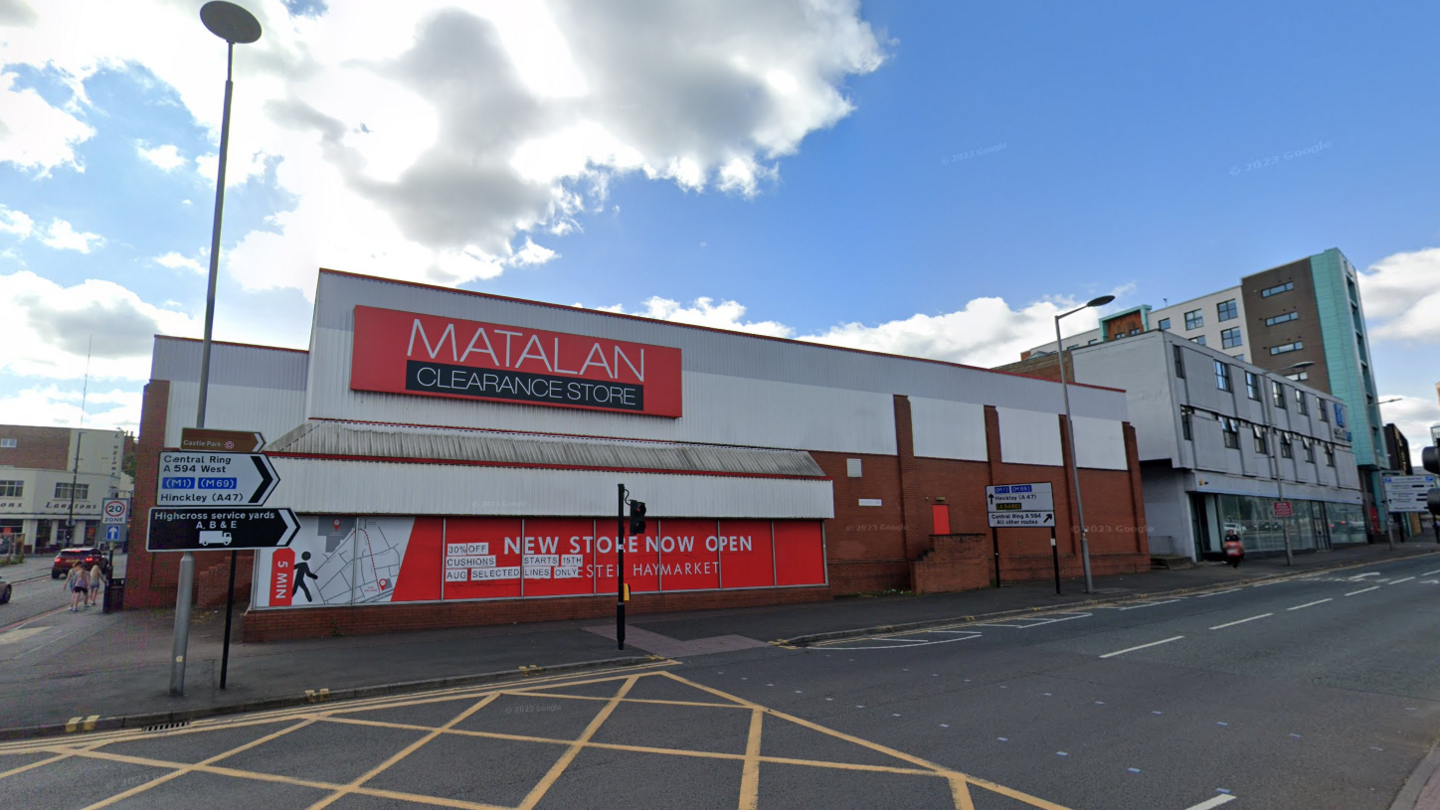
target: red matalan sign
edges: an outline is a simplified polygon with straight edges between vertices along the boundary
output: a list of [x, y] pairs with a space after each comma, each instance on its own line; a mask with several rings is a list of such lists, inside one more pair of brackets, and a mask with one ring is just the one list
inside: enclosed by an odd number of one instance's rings
[[681, 353], [678, 349], [356, 305], [350, 389], [356, 390], [493, 401], [682, 417]]

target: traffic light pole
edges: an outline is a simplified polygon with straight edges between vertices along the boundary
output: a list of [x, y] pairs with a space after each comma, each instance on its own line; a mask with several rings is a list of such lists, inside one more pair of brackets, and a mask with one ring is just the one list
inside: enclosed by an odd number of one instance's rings
[[625, 635], [624, 550], [626, 535], [626, 525], [625, 506], [627, 493], [623, 484], [618, 484], [616, 548], [617, 552], [617, 641], [619, 650], [624, 650]]

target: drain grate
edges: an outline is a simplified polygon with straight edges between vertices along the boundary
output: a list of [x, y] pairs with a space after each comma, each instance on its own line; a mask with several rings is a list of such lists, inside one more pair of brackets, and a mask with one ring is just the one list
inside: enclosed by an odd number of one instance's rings
[[151, 732], [169, 730], [186, 727], [192, 722], [189, 720], [168, 723], [165, 723], [144, 727], [142, 731]]

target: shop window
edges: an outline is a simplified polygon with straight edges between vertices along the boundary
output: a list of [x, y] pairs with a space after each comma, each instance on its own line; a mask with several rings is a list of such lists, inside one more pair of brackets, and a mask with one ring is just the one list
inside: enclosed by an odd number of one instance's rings
[[1233, 348], [1243, 345], [1243, 338], [1239, 327], [1222, 330], [1221, 335], [1223, 348]]
[[1232, 389], [1228, 363], [1216, 360], [1214, 364], [1215, 375], [1218, 389], [1224, 391], [1231, 391]]
[[1238, 317], [1238, 309], [1236, 299], [1231, 299], [1217, 304], [1218, 321], [1222, 322], [1234, 319]]
[[1203, 327], [1204, 323], [1202, 310], [1198, 309], [1184, 313], [1186, 330], [1191, 330]]
[[1183, 351], [1181, 346], [1176, 345], [1172, 347], [1176, 378], [1185, 379], [1185, 372], [1183, 358]]
[[1252, 400], [1259, 401], [1260, 397], [1258, 386], [1258, 381], [1256, 375], [1246, 370], [1245, 375], [1247, 394], [1248, 398]]
[[1267, 318], [1265, 321], [1266, 326], [1272, 326], [1296, 320], [1299, 318], [1298, 312], [1292, 312], [1294, 311]]
[[1158, 329], [1163, 331], [1171, 329], [1171, 320], [1168, 318], [1164, 318], [1159, 320], [1158, 325]]
[[21, 480], [0, 480], [0, 497], [13, 498], [23, 497], [23, 492], [24, 482]]
[[[56, 483], [54, 495], [54, 499], [59, 500], [69, 500], [72, 496], [72, 484], [68, 482]], [[84, 500], [88, 499], [89, 484], [75, 484], [73, 487], [73, 496], [75, 500]]]
[[1284, 386], [1277, 381], [1272, 381], [1272, 397], [1274, 406], [1278, 409], [1287, 409], [1286, 398], [1284, 392]]

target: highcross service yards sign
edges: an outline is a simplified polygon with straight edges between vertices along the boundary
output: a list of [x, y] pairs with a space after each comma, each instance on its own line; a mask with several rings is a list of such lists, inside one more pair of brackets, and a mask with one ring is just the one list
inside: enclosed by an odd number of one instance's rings
[[362, 306], [355, 306], [351, 385], [352, 390], [497, 401], [675, 417], [682, 416], [681, 351], [673, 348]]

